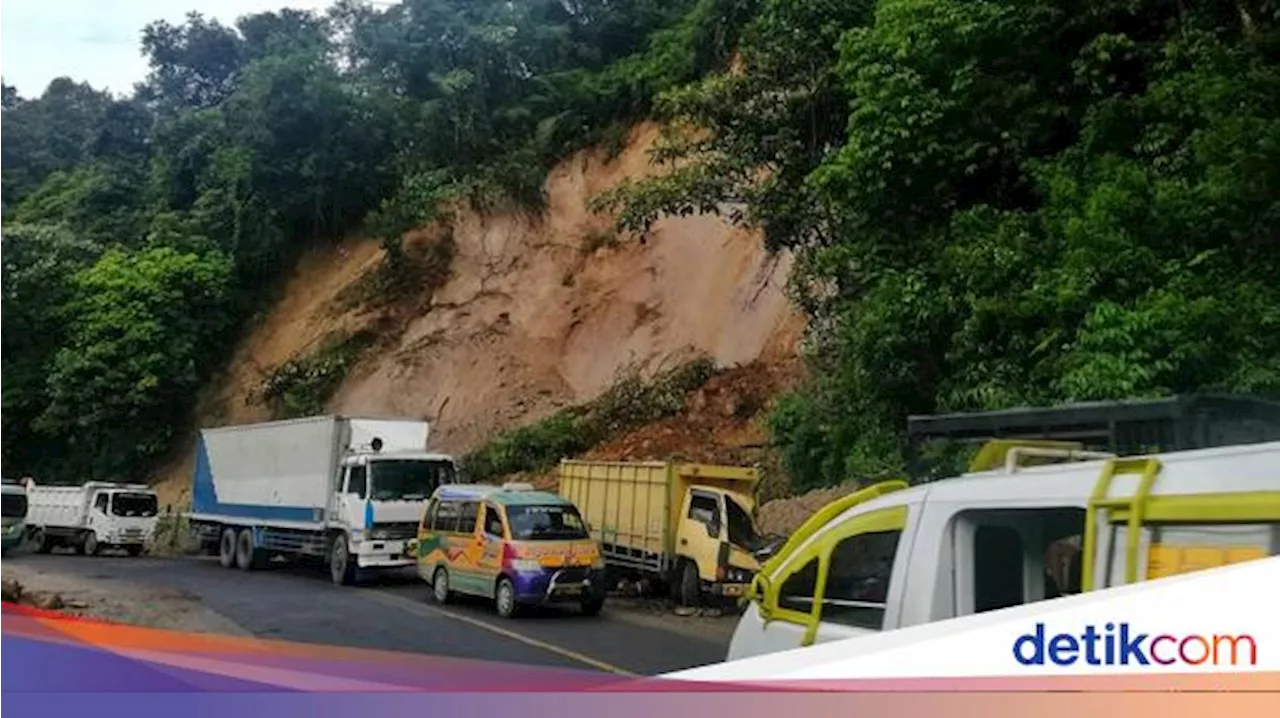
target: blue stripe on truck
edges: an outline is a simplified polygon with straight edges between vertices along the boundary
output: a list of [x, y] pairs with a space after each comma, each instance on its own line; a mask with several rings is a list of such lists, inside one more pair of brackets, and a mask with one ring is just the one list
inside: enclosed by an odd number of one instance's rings
[[307, 507], [296, 507], [238, 504], [223, 504], [219, 502], [204, 440], [201, 436], [198, 442], [192, 493], [192, 513], [219, 515], [238, 518], [303, 522], [318, 522], [322, 520], [315, 510]]

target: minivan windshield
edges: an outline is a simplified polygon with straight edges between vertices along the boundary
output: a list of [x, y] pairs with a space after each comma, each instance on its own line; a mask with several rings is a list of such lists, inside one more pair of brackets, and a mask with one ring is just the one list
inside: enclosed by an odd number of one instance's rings
[[117, 516], [128, 517], [149, 517], [156, 516], [158, 512], [158, 501], [156, 495], [143, 493], [117, 493], [112, 497], [111, 508], [111, 513]]
[[379, 459], [370, 462], [371, 478], [371, 487], [370, 498], [379, 501], [391, 501], [395, 500], [418, 501], [428, 499], [439, 485], [454, 483], [455, 468], [452, 462], [445, 460], [407, 459]]
[[571, 540], [589, 538], [585, 524], [575, 508], [569, 505], [508, 505], [506, 509], [511, 536], [516, 540]]
[[13, 493], [4, 493], [2, 500], [2, 512], [3, 518], [21, 518], [25, 517], [27, 513], [28, 503], [27, 497], [23, 494]]

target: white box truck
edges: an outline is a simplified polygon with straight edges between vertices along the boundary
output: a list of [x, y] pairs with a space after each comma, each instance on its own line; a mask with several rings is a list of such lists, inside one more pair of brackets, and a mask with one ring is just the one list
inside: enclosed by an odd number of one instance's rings
[[430, 426], [424, 421], [327, 416], [204, 429], [199, 437], [193, 480], [190, 526], [207, 553], [217, 555], [223, 567], [250, 570], [264, 566], [272, 556], [320, 558], [326, 560], [333, 582], [342, 586], [356, 582], [365, 571], [414, 566], [412, 548], [424, 508], [437, 486], [457, 482], [457, 466], [451, 456], [426, 450]]
[[37, 552], [47, 553], [56, 547], [69, 547], [82, 554], [95, 555], [106, 549], [122, 549], [135, 556], [145, 552], [153, 539], [158, 520], [158, 499], [156, 493], [147, 485], [100, 482], [88, 482], [79, 486], [40, 485], [30, 479], [27, 484], [28, 510], [27, 521]]

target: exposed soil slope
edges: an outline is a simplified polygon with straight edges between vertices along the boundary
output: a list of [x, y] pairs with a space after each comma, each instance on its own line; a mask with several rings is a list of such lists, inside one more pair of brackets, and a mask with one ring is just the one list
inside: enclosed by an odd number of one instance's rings
[[[426, 418], [434, 422], [433, 443], [443, 450], [461, 453], [481, 443], [495, 431], [542, 418], [559, 407], [592, 399], [629, 363], [652, 368], [695, 351], [707, 353], [725, 367], [756, 362], [763, 367], [789, 363], [804, 324], [782, 293], [791, 264], [787, 255], [768, 255], [757, 235], [735, 229], [713, 215], [660, 221], [644, 242], [611, 236], [608, 220], [585, 209], [590, 198], [622, 179], [654, 173], [647, 152], [659, 133], [656, 125], [635, 128], [623, 153], [611, 160], [601, 152], [584, 152], [558, 165], [547, 178], [548, 208], [538, 216], [523, 211], [457, 212], [451, 228], [431, 228], [409, 239], [410, 244], [426, 242], [449, 230], [457, 249], [450, 280], [429, 297], [399, 302], [393, 316], [369, 310], [342, 310], [342, 290], [365, 280], [381, 260], [382, 250], [373, 241], [357, 240], [317, 250], [302, 260], [282, 292], [283, 298], [245, 336], [225, 374], [211, 390], [200, 420], [206, 425], [265, 420], [271, 411], [254, 399], [258, 387], [274, 368], [311, 350], [332, 331], [377, 327], [381, 341], [355, 364], [328, 406], [332, 411]], [[161, 473], [165, 502], [182, 502], [193, 462], [189, 451]]]

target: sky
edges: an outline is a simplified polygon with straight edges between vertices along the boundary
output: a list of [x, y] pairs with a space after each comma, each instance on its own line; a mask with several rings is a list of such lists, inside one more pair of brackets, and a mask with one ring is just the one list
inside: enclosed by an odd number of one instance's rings
[[334, 0], [4, 0], [0, 5], [0, 71], [5, 83], [16, 87], [22, 97], [38, 96], [53, 78], [64, 76], [88, 82], [97, 89], [108, 89], [116, 94], [128, 94], [135, 83], [145, 78], [148, 68], [141, 54], [141, 30], [151, 21], [163, 19], [175, 24], [180, 23], [188, 12], [195, 11], [229, 25], [241, 15], [278, 10], [285, 7], [300, 9], [324, 9]]

